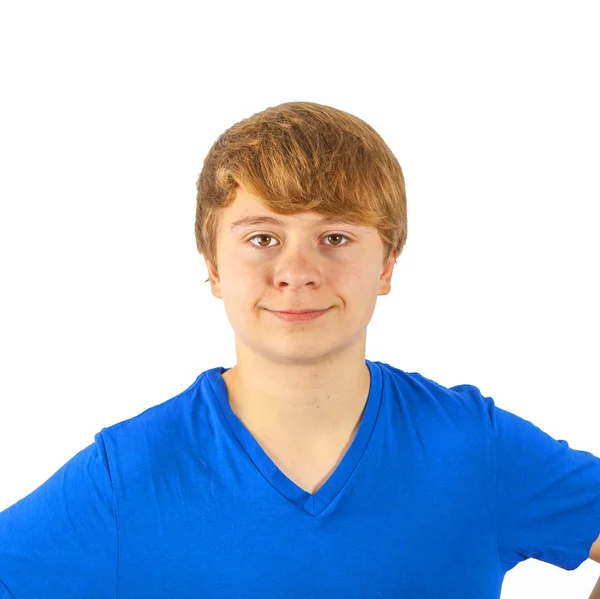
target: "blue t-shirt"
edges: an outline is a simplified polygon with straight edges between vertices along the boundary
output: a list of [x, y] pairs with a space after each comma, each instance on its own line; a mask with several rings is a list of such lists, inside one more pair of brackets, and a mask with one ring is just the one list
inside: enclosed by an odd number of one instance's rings
[[446, 388], [417, 373], [408, 373], [383, 363], [366, 360], [371, 378], [367, 403], [354, 440], [330, 478], [313, 495], [299, 487], [281, 472], [230, 408], [221, 367], [204, 371], [186, 391], [136, 416], [100, 431], [92, 444], [78, 453], [37, 489], [0, 514], [0, 599], [10, 599], [271, 598], [351, 598], [440, 597], [490, 599], [499, 597], [505, 572], [531, 557], [571, 571], [587, 559], [592, 544], [600, 534], [600, 459], [553, 438], [528, 421], [502, 409], [471, 384]]

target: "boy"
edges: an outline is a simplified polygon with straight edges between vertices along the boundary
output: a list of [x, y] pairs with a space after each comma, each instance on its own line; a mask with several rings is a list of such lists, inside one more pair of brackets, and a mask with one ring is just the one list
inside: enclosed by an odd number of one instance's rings
[[365, 122], [338, 109], [307, 102], [290, 102], [257, 113], [226, 130], [210, 149], [197, 183], [196, 240], [206, 262], [212, 294], [222, 300], [235, 337], [236, 366], [206, 369], [183, 393], [128, 420], [100, 430], [92, 444], [76, 455], [37, 490], [0, 514], [0, 599], [44, 598], [341, 597], [499, 597], [505, 572], [530, 556], [572, 571], [587, 558], [600, 530], [600, 459], [550, 437], [531, 423], [501, 409], [471, 384], [446, 388], [420, 375], [365, 358], [366, 332], [379, 295], [389, 294], [394, 266], [407, 238], [405, 183], [400, 165], [381, 137]]

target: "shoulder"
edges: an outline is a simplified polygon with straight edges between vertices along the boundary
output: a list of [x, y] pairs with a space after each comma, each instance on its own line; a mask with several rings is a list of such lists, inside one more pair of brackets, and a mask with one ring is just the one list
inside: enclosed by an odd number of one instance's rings
[[179, 448], [194, 442], [194, 429], [205, 424], [205, 392], [202, 388], [203, 372], [187, 389], [163, 402], [153, 406], [134, 416], [101, 429], [96, 437], [102, 440], [111, 472], [120, 472], [124, 477], [137, 473], [143, 475], [148, 469], [154, 469], [178, 452]]
[[467, 383], [463, 383], [450, 386], [446, 386], [418, 372], [408, 372], [384, 363], [378, 363], [385, 375], [399, 393], [411, 394], [448, 407], [480, 408], [485, 409], [494, 403], [492, 398], [484, 396], [477, 385]]

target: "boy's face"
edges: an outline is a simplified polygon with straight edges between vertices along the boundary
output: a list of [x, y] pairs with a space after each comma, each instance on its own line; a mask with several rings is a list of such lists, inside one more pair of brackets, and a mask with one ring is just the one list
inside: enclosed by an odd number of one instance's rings
[[[311, 211], [287, 216], [273, 213], [261, 204], [259, 198], [239, 187], [234, 201], [223, 211], [217, 238], [218, 276], [210, 263], [206, 261], [213, 295], [223, 300], [227, 316], [236, 336], [236, 340], [269, 360], [292, 363], [317, 361], [363, 339], [375, 308], [377, 297], [389, 293], [395, 258], [394, 254], [383, 264], [383, 243], [375, 228], [347, 223], [317, 224], [322, 216]], [[328, 309], [322, 316], [308, 321], [284, 321], [271, 311]], [[265, 222], [232, 226], [236, 221], [246, 217], [271, 217], [281, 221], [281, 225]]]

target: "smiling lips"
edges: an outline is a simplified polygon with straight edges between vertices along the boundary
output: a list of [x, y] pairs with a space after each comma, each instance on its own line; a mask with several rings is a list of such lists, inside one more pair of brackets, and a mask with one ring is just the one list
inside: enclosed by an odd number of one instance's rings
[[301, 310], [286, 310], [282, 311], [278, 310], [274, 310], [274, 311], [282, 313], [295, 314], [302, 314], [314, 312], [320, 312], [325, 310], [327, 309], [303, 309]]
[[316, 319], [327, 312], [330, 308], [322, 310], [314, 310], [292, 311], [271, 311], [274, 315], [281, 319], [285, 321], [291, 322], [296, 321], [308, 321]]

